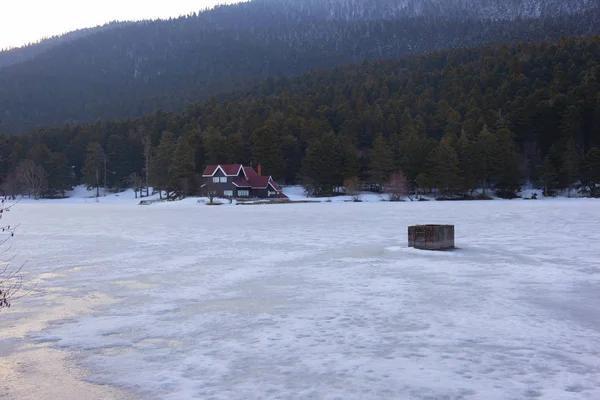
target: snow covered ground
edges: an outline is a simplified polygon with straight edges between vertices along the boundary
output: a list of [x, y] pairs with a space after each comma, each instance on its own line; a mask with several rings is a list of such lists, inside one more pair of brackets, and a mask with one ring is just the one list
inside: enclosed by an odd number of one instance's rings
[[[66, 350], [78, 366], [77, 379], [121, 389], [144, 399], [519, 399], [600, 399], [600, 202], [584, 199], [546, 201], [321, 203], [236, 207], [208, 207], [189, 201], [138, 206], [136, 201], [101, 201], [89, 205], [83, 201], [23, 202], [4, 218], [21, 224], [11, 250], [19, 260], [28, 259], [27, 278], [38, 282], [35, 292], [14, 304], [14, 309], [0, 314], [0, 356], [22, 361], [32, 349]], [[425, 252], [407, 248], [406, 226], [417, 223], [455, 223], [457, 252]], [[20, 363], [19, 372], [36, 385], [50, 376], [36, 369]], [[8, 399], [26, 398], [9, 386]], [[53, 386], [70, 385], [69, 380], [58, 379]]]
[[[142, 198], [136, 198], [133, 189], [127, 189], [119, 193], [112, 193], [109, 191], [105, 197], [102, 188], [100, 191], [100, 196], [96, 199], [96, 190], [87, 190], [83, 185], [79, 185], [72, 191], [66, 193], [67, 197], [63, 199], [45, 199], [37, 200], [27, 197], [21, 198], [19, 201], [23, 203], [49, 203], [53, 204], [62, 203], [117, 203], [137, 204], [142, 200], [159, 200], [159, 194], [152, 194], [151, 196]], [[302, 186], [283, 186], [283, 192], [288, 196], [289, 200], [297, 202], [349, 202], [353, 200], [352, 196], [312, 197], [308, 197]], [[544, 198], [542, 190], [527, 185], [516, 194], [522, 198], [513, 200], [530, 199], [535, 193], [538, 200], [565, 200], [567, 197], [567, 192], [560, 193], [555, 197]], [[370, 192], [363, 192], [358, 196], [362, 202], [379, 202], [388, 200], [388, 194], [381, 194]], [[183, 202], [197, 203], [200, 202], [207, 203], [209, 199], [200, 197], [191, 197], [183, 200]], [[223, 205], [236, 205], [235, 200], [232, 204], [226, 199], [214, 199]], [[571, 195], [571, 199], [585, 197], [574, 192]], [[436, 200], [431, 196], [421, 196], [428, 200]], [[475, 194], [483, 192], [479, 190], [474, 192]], [[493, 195], [492, 193], [488, 192], [488, 196]], [[499, 198], [493, 198], [497, 200], [504, 200]]]

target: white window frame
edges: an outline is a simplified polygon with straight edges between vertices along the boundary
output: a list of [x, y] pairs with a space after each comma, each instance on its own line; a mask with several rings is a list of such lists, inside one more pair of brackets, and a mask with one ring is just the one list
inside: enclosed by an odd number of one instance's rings
[[224, 192], [223, 192], [225, 197], [233, 197], [233, 190], [224, 190]]
[[223, 183], [227, 183], [227, 177], [220, 177], [220, 182]]
[[241, 197], [249, 197], [249, 190], [243, 189], [238, 189], [238, 196]]
[[220, 182], [220, 178], [218, 177], [213, 177], [213, 183], [218, 183]]

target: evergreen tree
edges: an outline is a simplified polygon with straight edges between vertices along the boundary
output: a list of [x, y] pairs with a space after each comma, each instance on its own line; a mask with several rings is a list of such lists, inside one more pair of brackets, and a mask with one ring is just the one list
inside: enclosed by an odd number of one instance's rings
[[441, 140], [437, 146], [432, 152], [430, 156], [430, 164], [432, 167], [429, 173], [432, 182], [439, 191], [443, 194], [455, 194], [460, 188], [461, 184], [458, 158], [455, 150], [453, 146], [451, 137], [446, 136]]
[[53, 151], [50, 155], [46, 164], [46, 168], [48, 176], [48, 186], [51, 196], [58, 192], [64, 197], [65, 192], [73, 189], [74, 181], [74, 173], [72, 168], [69, 164], [66, 154], [62, 153], [54, 153]]
[[[413, 190], [418, 186], [423, 187], [417, 184], [417, 176], [421, 174], [427, 174], [428, 162], [428, 158], [431, 152], [435, 147], [436, 143], [433, 139], [426, 136], [426, 131], [424, 123], [419, 119], [411, 119], [406, 110], [402, 120], [408, 121], [399, 136], [400, 142], [397, 146], [398, 149], [399, 169], [406, 173], [410, 188]], [[423, 176], [419, 182], [424, 182]]]
[[415, 192], [422, 194], [423, 193], [431, 193], [436, 185], [432, 176], [429, 171], [429, 168], [418, 174], [415, 180]]
[[565, 151], [563, 155], [562, 166], [561, 171], [564, 177], [564, 179], [568, 192], [568, 197], [570, 197], [573, 187], [579, 178], [580, 166], [581, 160], [576, 148], [574, 139], [570, 138], [567, 143]]
[[338, 137], [338, 152], [342, 155], [343, 171], [343, 178], [352, 178], [360, 176], [360, 170], [361, 168], [359, 156], [357, 154], [355, 147], [350, 139], [351, 138], [343, 137]]
[[155, 154], [152, 158], [152, 162], [150, 166], [150, 183], [153, 188], [158, 191], [161, 198], [163, 190], [167, 192], [167, 198], [170, 198], [170, 190], [173, 186], [170, 178], [169, 169], [173, 159], [176, 144], [174, 134], [168, 131], [164, 131], [161, 136], [159, 143], [155, 150]]
[[[152, 149], [152, 140], [149, 134], [147, 134], [145, 130], [141, 124], [138, 129], [138, 134], [141, 139], [141, 143], [143, 158], [143, 165], [142, 169], [144, 178], [143, 181], [143, 185], [145, 188], [145, 195], [148, 196], [149, 194], [150, 179], [152, 159], [153, 154]], [[142, 188], [140, 188], [140, 197], [142, 197]]]
[[333, 133], [334, 132], [330, 132], [319, 139], [314, 139], [308, 146], [305, 157], [303, 161], [303, 174], [308, 180], [313, 189], [315, 194], [333, 194], [334, 189], [343, 184], [343, 155], [339, 153], [339, 143]]
[[195, 164], [195, 152], [188, 137], [182, 135], [178, 139], [174, 150], [172, 163], [169, 168], [169, 181], [175, 196], [182, 197], [192, 194], [194, 190]]
[[211, 126], [203, 133], [202, 138], [203, 144], [205, 151], [205, 159], [207, 164], [211, 165], [228, 163], [226, 162], [231, 159], [231, 153], [228, 147], [227, 138], [222, 135], [220, 131], [213, 126]]
[[387, 141], [381, 132], [379, 133], [374, 140], [373, 145], [369, 153], [369, 171], [372, 182], [379, 185], [382, 188], [388, 180], [391, 173], [395, 169], [393, 153]]
[[239, 163], [243, 164], [247, 164], [249, 160], [248, 154], [246, 149], [247, 147], [243, 139], [242, 134], [238, 131], [228, 136], [225, 140], [228, 156], [226, 162], [235, 164]]
[[105, 153], [100, 144], [96, 142], [92, 142], [87, 146], [86, 156], [82, 173], [82, 180], [88, 189], [92, 188], [96, 188], [96, 197], [100, 196], [99, 188], [103, 182], [103, 175], [106, 158]]
[[108, 184], [113, 187], [120, 188], [124, 187], [127, 183], [127, 179], [132, 171], [131, 170], [132, 168], [129, 161], [126, 144], [122, 136], [114, 134], [108, 137], [107, 146], [107, 154]]
[[496, 140], [493, 134], [488, 129], [485, 125], [477, 137], [477, 140], [475, 146], [477, 157], [477, 163], [478, 179], [483, 189], [483, 195], [487, 197], [487, 191], [489, 187], [490, 181], [498, 170], [497, 165], [497, 159]]
[[32, 161], [39, 166], [46, 166], [51, 153], [51, 150], [45, 144], [41, 143], [37, 143], [31, 148], [27, 154], [27, 158]]
[[495, 149], [497, 153], [495, 157], [497, 161], [494, 165], [495, 169], [493, 177], [495, 181], [499, 196], [506, 198], [514, 196], [515, 191], [519, 190], [520, 184], [520, 173], [518, 161], [518, 156], [512, 132], [506, 128], [502, 128], [495, 135], [496, 142]]
[[395, 132], [390, 135], [389, 143], [393, 156], [394, 165], [396, 168], [400, 168], [402, 164], [403, 149], [402, 147], [403, 143], [401, 135]]
[[277, 178], [283, 177], [285, 168], [281, 143], [274, 121], [270, 119], [266, 122], [264, 126], [253, 132], [251, 140], [252, 144], [251, 150], [252, 160], [255, 165], [261, 164], [265, 175], [271, 175]]
[[581, 113], [578, 107], [574, 106], [569, 106], [564, 113], [562, 119], [560, 128], [563, 137], [568, 138], [577, 139], [578, 141], [582, 139], [582, 135], [583, 123]]
[[543, 162], [540, 168], [539, 175], [539, 179], [544, 191], [544, 196], [549, 197], [558, 184], [558, 173], [550, 154], [549, 154], [544, 157]]
[[[593, 129], [596, 133], [600, 132], [600, 94], [599, 92], [596, 96], [596, 105], [594, 110], [593, 123]], [[600, 138], [596, 137], [596, 141], [595, 144], [598, 145], [600, 144]]]
[[299, 146], [299, 140], [290, 133], [282, 138], [282, 153], [284, 161], [284, 181], [289, 184], [294, 183], [297, 171], [301, 170], [301, 163], [302, 161]]
[[582, 164], [582, 174], [581, 176], [582, 184], [592, 197], [598, 197], [600, 194], [600, 188], [598, 187], [600, 184], [600, 149], [593, 147], [587, 152]]
[[450, 107], [447, 112], [446, 119], [446, 124], [443, 130], [448, 134], [452, 134], [458, 136], [461, 132], [461, 115], [457, 111]]
[[345, 159], [345, 155], [339, 141], [332, 131], [322, 137], [321, 142], [321, 155], [328, 159], [321, 174], [324, 179], [325, 184], [329, 193], [332, 194], [333, 190], [343, 185], [345, 167], [344, 163]]
[[478, 122], [472, 119], [466, 119], [463, 124], [462, 127], [463, 133], [464, 131], [470, 141], [475, 141], [483, 128], [483, 126], [479, 126]]
[[457, 144], [457, 149], [458, 165], [460, 172], [461, 190], [464, 192], [468, 192], [472, 193], [475, 188], [476, 190], [478, 170], [477, 169], [477, 156], [475, 147], [473, 143], [469, 138], [467, 133], [463, 129]]
[[[22, 160], [26, 159], [26, 151], [25, 147], [21, 141], [17, 140], [12, 144], [12, 148], [10, 152], [3, 153], [8, 150], [8, 146], [1, 146], [2, 154], [1, 155], [3, 160], [6, 160], [5, 167], [13, 171], [15, 171], [18, 165]], [[2, 172], [8, 172], [7, 170]]]
[[83, 177], [83, 169], [87, 152], [87, 148], [90, 143], [99, 141], [101, 139], [94, 136], [92, 136], [91, 127], [86, 125], [82, 126], [74, 127], [73, 131], [62, 132], [70, 138], [69, 142], [65, 149], [53, 148], [52, 151], [64, 151], [68, 158], [71, 165], [75, 167], [76, 182], [82, 181]]

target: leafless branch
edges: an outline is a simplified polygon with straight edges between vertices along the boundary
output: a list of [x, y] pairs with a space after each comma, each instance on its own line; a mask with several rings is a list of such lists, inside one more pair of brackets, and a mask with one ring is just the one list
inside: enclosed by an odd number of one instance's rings
[[[11, 268], [14, 256], [0, 262], [4, 266], [0, 268], [0, 311], [4, 308], [10, 308], [13, 301], [29, 293], [33, 288], [26, 293], [22, 293], [23, 283], [23, 276], [22, 272], [25, 265], [24, 263], [15, 268]], [[0, 225], [0, 233], [2, 236], [0, 240], [0, 255], [6, 254], [11, 248], [11, 246], [5, 246], [8, 241], [13, 238], [18, 225], [12, 225]], [[9, 203], [5, 196], [0, 202], [0, 219], [18, 203], [18, 200]]]
[[409, 189], [408, 182], [406, 175], [403, 171], [398, 171], [391, 174], [390, 179], [388, 183], [385, 188], [388, 193], [389, 201], [401, 201], [403, 197], [410, 195]]
[[37, 165], [31, 160], [22, 160], [19, 164], [16, 170], [17, 181], [18, 181], [24, 190], [37, 199], [41, 197], [47, 183], [47, 174], [43, 167]]
[[361, 195], [360, 195], [362, 187], [362, 183], [358, 177], [352, 177], [344, 180], [344, 186], [346, 194], [351, 195], [353, 202], [359, 202]]

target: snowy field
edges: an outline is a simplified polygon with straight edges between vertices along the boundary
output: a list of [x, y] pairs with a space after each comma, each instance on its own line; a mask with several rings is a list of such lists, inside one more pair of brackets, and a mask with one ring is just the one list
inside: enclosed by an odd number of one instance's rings
[[[38, 282], [34, 293], [18, 301], [10, 311], [0, 313], [0, 357], [11, 362], [0, 367], [0, 398], [17, 399], [35, 398], [35, 387], [70, 388], [71, 398], [204, 399], [527, 399], [600, 399], [600, 202], [592, 199], [541, 201], [327, 203], [222, 207], [208, 207], [191, 201], [138, 206], [136, 201], [21, 203], [5, 217], [21, 224], [10, 251], [20, 260], [28, 259], [27, 278]], [[455, 223], [457, 252], [425, 252], [407, 248], [407, 226], [416, 223]], [[45, 365], [39, 357], [47, 356], [61, 354]]]

